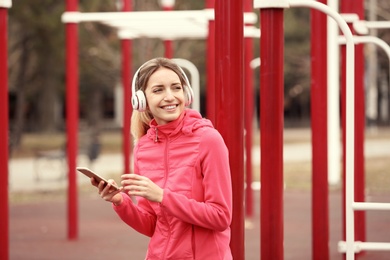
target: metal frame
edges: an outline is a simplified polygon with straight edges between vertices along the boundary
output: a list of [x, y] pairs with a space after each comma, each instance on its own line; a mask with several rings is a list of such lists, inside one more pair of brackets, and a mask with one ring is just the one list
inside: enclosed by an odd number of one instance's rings
[[[353, 241], [353, 246], [348, 248], [346, 241], [340, 241], [338, 244], [338, 248], [339, 252], [347, 252], [347, 250], [355, 252], [353, 253], [358, 253], [364, 250], [371, 251], [386, 250], [390, 250], [390, 243], [382, 242], [373, 242]], [[380, 202], [382, 203], [374, 202], [361, 202], [351, 201], [350, 205], [346, 205], [347, 209], [355, 211], [380, 210], [390, 210], [390, 203]], [[374, 36], [354, 36], [353, 39], [355, 44], [366, 43], [373, 43], [377, 45], [383, 49], [386, 53], [390, 62], [390, 46], [384, 41]], [[353, 190], [354, 192], [355, 187], [353, 179], [347, 179], [346, 184], [346, 190]], [[347, 219], [346, 223], [347, 231], [354, 232], [355, 228], [354, 223], [350, 223]], [[345, 44], [345, 37], [339, 36], [339, 44]], [[360, 25], [364, 23], [359, 23]]]
[[[324, 13], [335, 20], [344, 35], [346, 39], [346, 101], [346, 137], [346, 174], [347, 182], [353, 183], [354, 167], [354, 139], [355, 108], [354, 71], [355, 67], [353, 35], [348, 25], [341, 15], [326, 5], [315, 1], [305, 0], [270, 0], [266, 1], [256, 0], [254, 2], [255, 7], [260, 8], [270, 8], [307, 7], [316, 9]], [[353, 251], [354, 245], [354, 235], [353, 231], [354, 227], [354, 213], [352, 207], [354, 200], [354, 190], [349, 187], [347, 188], [346, 205], [347, 233], [346, 246], [347, 260], [353, 259], [354, 255]]]
[[[209, 20], [214, 20], [214, 11], [211, 9], [203, 9], [205, 10], [177, 11], [172, 11], [168, 12], [160, 11], [145, 11], [123, 12], [92, 12], [88, 13], [76, 12], [64, 12], [61, 18], [63, 23], [99, 22], [118, 29], [118, 37], [132, 39], [142, 37], [167, 39], [171, 40], [176, 39], [196, 39], [198, 38], [203, 39], [207, 37], [208, 33], [208, 24]], [[244, 37], [251, 37], [256, 38], [260, 37], [260, 30], [254, 26], [247, 26], [244, 26]], [[258, 21], [256, 13], [251, 12], [246, 12], [244, 15], [244, 23], [249, 24], [254, 24]]]

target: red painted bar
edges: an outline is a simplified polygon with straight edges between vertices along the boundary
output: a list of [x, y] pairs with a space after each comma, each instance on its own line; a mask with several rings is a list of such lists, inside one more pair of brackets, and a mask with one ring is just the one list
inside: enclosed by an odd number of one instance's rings
[[[252, 217], [254, 212], [253, 207], [254, 206], [252, 184], [253, 180], [252, 173], [252, 147], [253, 125], [254, 98], [255, 94], [253, 80], [253, 71], [251, 67], [250, 68], [250, 63], [254, 57], [253, 56], [253, 39], [249, 37], [244, 39], [244, 68], [245, 80], [244, 84], [245, 88], [245, 113], [244, 111], [245, 119], [245, 159], [246, 157], [245, 166], [245, 177], [246, 182], [245, 197], [245, 209], [247, 217]], [[244, 0], [244, 12], [253, 12], [253, 0]]]
[[244, 239], [244, 180], [243, 143], [244, 116], [243, 113], [243, 62], [243, 4], [242, 0], [215, 1], [215, 20], [216, 42], [216, 72], [216, 97], [215, 102], [216, 120], [215, 124], [224, 139], [229, 151], [230, 169], [231, 167], [233, 194], [233, 215], [231, 227], [232, 232], [230, 245], [234, 260], [245, 260]]
[[[124, 173], [128, 173], [131, 172], [130, 165], [131, 150], [130, 127], [132, 108], [130, 99], [131, 95], [131, 67], [132, 51], [131, 53], [132, 41], [129, 39], [121, 39], [122, 57], [122, 73], [123, 95], [123, 122], [122, 133], [123, 139], [122, 148], [124, 159]], [[127, 12], [131, 11], [132, 0], [123, 0], [123, 6], [122, 11]]]
[[[328, 179], [327, 128], [327, 32], [327, 16], [319, 11], [312, 9], [311, 12], [311, 103], [311, 119], [312, 141], [312, 259], [318, 260], [322, 259], [324, 260], [329, 259], [329, 224]], [[326, 4], [328, 0], [323, 0], [319, 2]]]
[[[354, 191], [355, 195], [355, 201], [361, 202], [365, 202], [365, 170], [364, 147], [365, 117], [365, 101], [364, 78], [364, 45], [359, 44], [355, 48], [355, 138], [354, 142], [355, 150], [354, 149], [355, 163], [354, 167], [355, 171], [355, 187]], [[345, 0], [340, 3], [341, 13], [354, 13], [358, 15], [360, 20], [364, 20], [364, 0]], [[355, 241], [366, 241], [366, 211], [355, 211]], [[343, 169], [343, 216], [345, 216], [345, 122], [345, 104], [342, 103], [342, 111], [343, 145], [343, 160], [344, 164]], [[345, 100], [345, 82], [342, 85], [342, 94], [343, 96], [341, 100]], [[343, 46], [342, 58], [345, 59], [345, 47]], [[345, 239], [345, 220], [343, 226], [343, 236]], [[353, 33], [352, 25], [350, 26]], [[343, 61], [344, 67], [345, 65], [345, 61]]]
[[173, 47], [172, 40], [164, 40], [165, 51], [164, 56], [167, 58], [172, 59], [173, 57]]
[[[206, 83], [206, 115], [208, 119], [215, 123], [215, 102], [214, 104], [215, 98], [215, 21], [210, 19], [208, 28], [209, 28], [208, 32], [208, 36], [206, 42], [207, 47], [207, 51], [206, 76], [207, 74]], [[206, 0], [206, 9], [214, 9], [215, 0]]]
[[260, 55], [261, 59], [260, 74], [260, 96], [261, 160], [261, 196], [260, 200], [261, 248], [261, 259], [269, 259], [278, 260], [283, 259], [284, 255], [283, 250], [284, 237], [283, 206], [283, 150], [284, 106], [283, 102], [284, 94], [284, 50], [283, 9], [260, 9], [260, 27], [262, 34], [260, 40]]
[[[67, 137], [67, 148], [68, 174], [68, 240], [76, 240], [78, 237], [78, 211], [77, 188], [76, 167], [78, 136], [79, 107], [78, 100], [79, 100], [78, 87], [78, 33], [77, 24], [73, 23], [67, 23], [66, 26], [66, 115]], [[66, 0], [66, 11], [77, 11], [78, 1], [76, 0]]]
[[0, 7], [0, 84], [0, 122], [2, 122], [2, 126], [0, 128], [0, 175], [2, 179], [0, 186], [0, 228], [1, 232], [0, 239], [0, 259], [9, 259], [9, 213], [8, 190], [8, 147], [8, 131], [9, 129], [8, 112], [8, 54], [7, 45], [8, 39], [8, 28], [7, 24], [8, 16], [8, 9]]

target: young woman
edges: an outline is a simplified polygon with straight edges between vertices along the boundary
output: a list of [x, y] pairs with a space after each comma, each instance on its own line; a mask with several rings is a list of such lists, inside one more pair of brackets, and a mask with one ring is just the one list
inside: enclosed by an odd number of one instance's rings
[[[144, 63], [134, 76], [132, 101], [134, 109], [132, 117], [132, 134], [135, 140], [134, 157], [134, 173], [123, 174], [120, 191], [110, 190], [110, 184], [105, 187], [103, 182], [98, 183], [92, 178], [91, 183], [97, 187], [102, 198], [113, 203], [113, 207], [121, 219], [135, 230], [150, 237], [146, 259], [203, 259], [233, 259], [229, 248], [232, 211], [232, 195], [228, 151], [220, 134], [214, 128], [209, 120], [203, 119], [197, 111], [187, 108], [193, 97], [188, 79], [178, 65], [166, 58], [157, 58]], [[115, 184], [113, 180], [109, 182]]]

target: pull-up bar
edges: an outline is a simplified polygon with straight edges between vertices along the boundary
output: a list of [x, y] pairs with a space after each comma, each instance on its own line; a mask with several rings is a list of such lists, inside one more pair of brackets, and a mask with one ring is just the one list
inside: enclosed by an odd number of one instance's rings
[[[389, 63], [390, 61], [390, 46], [383, 40], [377, 37], [373, 36], [355, 36], [353, 37], [355, 45], [356, 44], [367, 43], [372, 43], [382, 48], [383, 51], [385, 52], [389, 59]], [[344, 37], [340, 36], [339, 37], [339, 44], [346, 44], [346, 41]], [[390, 71], [389, 73], [389, 78], [390, 76]], [[389, 79], [389, 84], [390, 82], [390, 77]], [[390, 28], [390, 24], [389, 22], [389, 26]]]

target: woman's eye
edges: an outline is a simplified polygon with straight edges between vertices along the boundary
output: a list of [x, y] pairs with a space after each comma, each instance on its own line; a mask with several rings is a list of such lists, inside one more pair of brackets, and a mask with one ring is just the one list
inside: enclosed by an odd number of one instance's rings
[[154, 88], [153, 93], [158, 93], [162, 91], [162, 89], [158, 88], [156, 89], [155, 90]]

